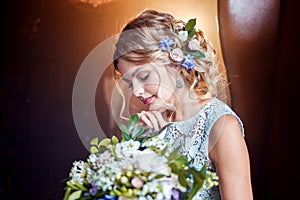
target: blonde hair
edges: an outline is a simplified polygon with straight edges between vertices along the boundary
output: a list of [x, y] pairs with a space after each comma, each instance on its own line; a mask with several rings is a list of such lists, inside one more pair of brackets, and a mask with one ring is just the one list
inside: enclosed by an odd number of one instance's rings
[[[174, 40], [177, 47], [182, 47], [183, 43], [172, 30], [172, 26], [182, 26], [186, 25], [183, 21], [175, 19], [172, 15], [149, 9], [144, 11], [126, 25], [122, 31], [116, 46], [114, 57], [115, 72], [118, 73], [118, 59], [121, 58], [126, 61], [138, 64], [143, 64], [151, 62], [159, 62], [166, 65], [173, 66], [180, 65], [169, 58], [169, 54], [161, 49], [159, 45], [159, 41], [163, 36], [168, 36]], [[194, 58], [196, 65], [193, 69], [188, 70], [183, 67], [179, 67], [182, 75], [190, 85], [190, 90], [193, 90], [199, 98], [205, 97], [221, 97], [222, 99], [226, 98], [225, 89], [227, 86], [227, 81], [225, 67], [221, 72], [221, 68], [215, 58], [216, 52], [212, 44], [206, 37], [203, 31], [197, 29], [196, 37], [200, 42], [201, 51], [205, 54], [205, 58]]]

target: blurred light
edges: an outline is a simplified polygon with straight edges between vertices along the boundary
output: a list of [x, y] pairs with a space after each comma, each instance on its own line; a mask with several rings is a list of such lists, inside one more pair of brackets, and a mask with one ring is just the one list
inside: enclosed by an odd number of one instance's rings
[[115, 1], [117, 0], [71, 0], [72, 3], [85, 4], [89, 5], [95, 8], [96, 8], [102, 5], [110, 3]]

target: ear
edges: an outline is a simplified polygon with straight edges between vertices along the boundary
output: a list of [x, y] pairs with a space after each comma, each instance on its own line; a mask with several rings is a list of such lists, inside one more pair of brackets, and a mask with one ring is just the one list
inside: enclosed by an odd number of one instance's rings
[[178, 65], [172, 64], [172, 68], [173, 66], [174, 68], [178, 74], [179, 73], [180, 73], [182, 69], [181, 65]]

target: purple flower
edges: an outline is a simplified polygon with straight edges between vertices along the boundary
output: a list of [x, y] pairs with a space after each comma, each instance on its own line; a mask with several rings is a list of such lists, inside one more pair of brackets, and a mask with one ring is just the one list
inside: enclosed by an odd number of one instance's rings
[[180, 200], [180, 194], [179, 190], [176, 189], [172, 189], [172, 199], [176, 200]]
[[194, 62], [194, 57], [188, 54], [184, 56], [185, 60], [183, 61], [182, 66], [188, 70], [189, 70], [195, 67], [196, 65], [195, 60]]
[[160, 48], [164, 51], [172, 49], [171, 48], [175, 43], [173, 39], [168, 36], [165, 36], [161, 38], [159, 42], [160, 46], [159, 44]]
[[92, 196], [96, 196], [94, 195], [96, 194], [98, 190], [96, 185], [93, 183], [91, 183], [91, 187], [89, 191], [89, 192]]

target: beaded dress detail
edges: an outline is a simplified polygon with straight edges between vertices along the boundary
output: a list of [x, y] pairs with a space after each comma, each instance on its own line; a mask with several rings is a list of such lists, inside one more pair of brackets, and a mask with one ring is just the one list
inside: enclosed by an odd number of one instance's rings
[[[240, 125], [241, 130], [244, 137], [244, 130], [242, 122], [233, 110], [226, 104], [222, 101], [216, 98], [212, 98], [209, 102], [204, 105], [194, 116], [186, 120], [181, 121], [177, 122], [169, 122], [165, 130], [161, 133], [160, 137], [163, 137], [172, 144], [173, 148], [181, 146], [180, 153], [187, 156], [189, 160], [194, 160], [193, 166], [201, 168], [205, 163], [209, 171], [216, 172], [214, 164], [209, 157], [209, 153], [208, 146], [210, 130], [218, 119], [222, 116], [228, 114], [232, 115], [236, 117]], [[204, 190], [198, 193], [193, 199], [221, 199], [218, 186], [214, 186], [208, 190]]]

